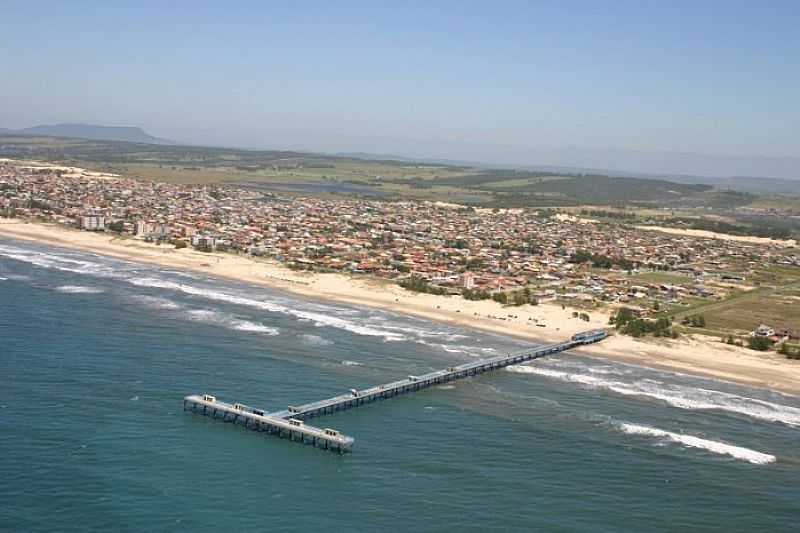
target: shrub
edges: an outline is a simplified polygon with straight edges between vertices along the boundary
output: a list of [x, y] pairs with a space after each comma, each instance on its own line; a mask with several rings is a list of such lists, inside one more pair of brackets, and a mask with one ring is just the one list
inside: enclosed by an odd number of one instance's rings
[[703, 314], [697, 314], [696, 315], [692, 315], [685, 317], [682, 321], [683, 325], [688, 325], [689, 327], [702, 328], [706, 327], [706, 321]]
[[748, 341], [748, 347], [753, 350], [760, 351], [766, 351], [771, 348], [773, 343], [768, 338], [759, 336], [751, 336]]

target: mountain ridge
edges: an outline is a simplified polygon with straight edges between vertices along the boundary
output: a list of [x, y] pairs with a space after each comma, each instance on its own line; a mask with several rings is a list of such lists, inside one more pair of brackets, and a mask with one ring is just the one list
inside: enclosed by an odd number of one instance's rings
[[27, 128], [15, 129], [0, 128], [0, 134], [37, 135], [108, 141], [118, 141], [151, 144], [181, 144], [170, 140], [153, 136], [146, 132], [143, 128], [134, 126], [109, 126], [75, 123], [60, 123], [39, 125]]

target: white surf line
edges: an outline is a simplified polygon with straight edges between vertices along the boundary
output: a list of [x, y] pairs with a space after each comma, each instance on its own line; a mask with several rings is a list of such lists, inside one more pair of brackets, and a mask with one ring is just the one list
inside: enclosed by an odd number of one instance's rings
[[55, 288], [56, 291], [64, 293], [73, 294], [99, 294], [105, 292], [103, 289], [99, 288], [82, 286], [72, 285], [63, 285]]
[[584, 374], [534, 366], [519, 365], [506, 368], [512, 372], [537, 375], [561, 381], [575, 383], [593, 389], [606, 389], [622, 395], [647, 397], [663, 401], [674, 407], [689, 410], [715, 410], [735, 413], [769, 422], [777, 422], [796, 427], [800, 425], [800, 408], [778, 404], [755, 398], [751, 398], [721, 391], [677, 385], [671, 386], [664, 386], [650, 380], [642, 379], [631, 382], [627, 382], [604, 379], [598, 375]]
[[309, 320], [319, 326], [327, 326], [345, 330], [360, 335], [381, 337], [388, 341], [401, 341], [406, 339], [403, 335], [368, 325], [363, 326], [349, 320], [321, 313], [306, 311], [289, 307], [273, 302], [256, 300], [215, 290], [201, 288], [186, 284], [155, 278], [131, 278], [126, 281], [136, 286], [168, 289], [212, 300], [259, 309], [270, 312], [276, 312], [290, 315], [300, 319]]
[[702, 449], [720, 455], [727, 455], [737, 459], [760, 465], [776, 462], [775, 456], [746, 448], [689, 435], [670, 432], [652, 427], [628, 423], [623, 423], [619, 425], [621, 431], [627, 434], [651, 437], [662, 439], [677, 443], [685, 447]]

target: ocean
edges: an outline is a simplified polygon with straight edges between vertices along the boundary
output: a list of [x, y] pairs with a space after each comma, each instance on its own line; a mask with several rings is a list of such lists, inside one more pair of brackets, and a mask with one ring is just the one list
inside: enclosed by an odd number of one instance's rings
[[335, 428], [355, 438], [353, 454], [337, 455], [182, 411], [182, 398], [189, 393], [203, 393], [272, 410], [524, 347], [521, 341], [374, 310], [300, 298], [269, 289], [43, 245], [0, 238], [0, 531], [531, 531], [796, 531], [800, 522], [800, 397], [567, 353], [311, 421], [316, 426]]

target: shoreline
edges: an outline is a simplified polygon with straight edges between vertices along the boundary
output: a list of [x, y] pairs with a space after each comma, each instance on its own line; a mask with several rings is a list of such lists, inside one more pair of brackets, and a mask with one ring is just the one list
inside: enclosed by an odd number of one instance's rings
[[[168, 245], [160, 246], [104, 233], [90, 233], [52, 224], [35, 223], [14, 219], [0, 219], [0, 237], [50, 244], [99, 254], [130, 261], [193, 271], [207, 275], [284, 290], [295, 295], [374, 308], [535, 342], [559, 341], [577, 332], [607, 326], [608, 314], [597, 311], [590, 312], [591, 320], [587, 322], [572, 317], [572, 309], [562, 309], [560, 305], [545, 303], [536, 306], [504, 307], [491, 300], [471, 301], [455, 296], [439, 296], [410, 292], [387, 280], [334, 273], [324, 274], [293, 271], [274, 261], [233, 254], [199, 252], [189, 248], [177, 250]], [[788, 360], [775, 353], [765, 354], [727, 345], [699, 335], [685, 336], [676, 340], [638, 340], [618, 334], [598, 344], [573, 350], [579, 354], [716, 379], [793, 394], [800, 394], [800, 363]]]

